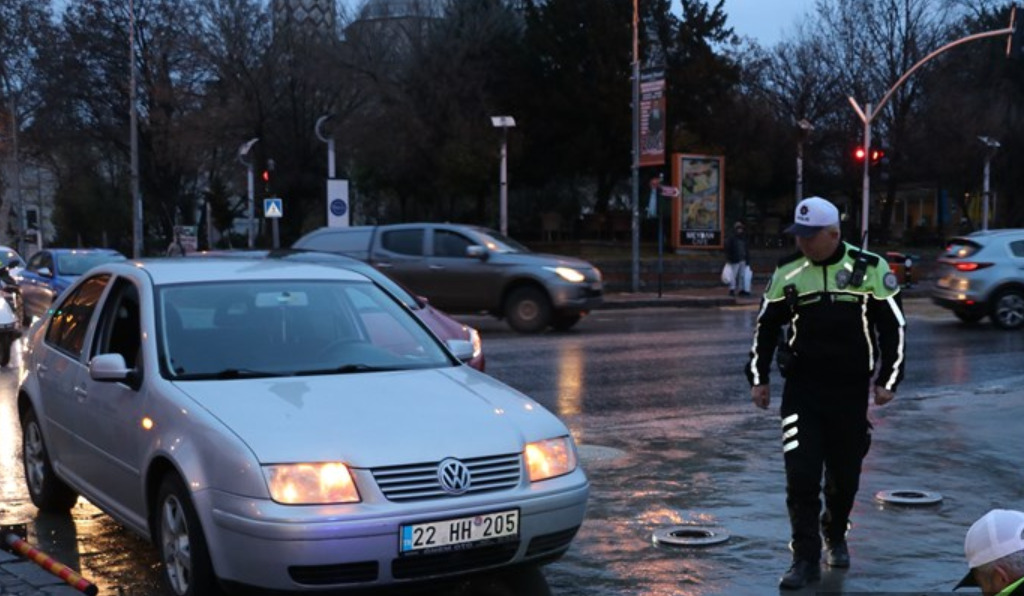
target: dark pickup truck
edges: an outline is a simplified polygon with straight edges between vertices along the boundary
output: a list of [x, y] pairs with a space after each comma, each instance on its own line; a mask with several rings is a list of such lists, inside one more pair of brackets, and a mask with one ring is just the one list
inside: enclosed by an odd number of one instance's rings
[[505, 320], [518, 332], [537, 333], [549, 327], [566, 331], [602, 302], [603, 288], [601, 272], [590, 263], [576, 258], [532, 252], [517, 242], [489, 229], [470, 225], [431, 223], [407, 223], [389, 225], [321, 228], [305, 235], [293, 244], [293, 248], [339, 253], [365, 261], [429, 300], [433, 306], [451, 313], [488, 313]]

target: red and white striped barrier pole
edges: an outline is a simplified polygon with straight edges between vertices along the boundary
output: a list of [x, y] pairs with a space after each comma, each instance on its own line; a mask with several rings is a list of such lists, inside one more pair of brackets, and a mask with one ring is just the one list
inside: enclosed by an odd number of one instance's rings
[[4, 536], [4, 541], [12, 551], [35, 563], [48, 572], [58, 577], [77, 590], [89, 596], [95, 596], [99, 593], [97, 586], [84, 578], [77, 572], [57, 561], [42, 551], [34, 547], [15, 534], [9, 533]]

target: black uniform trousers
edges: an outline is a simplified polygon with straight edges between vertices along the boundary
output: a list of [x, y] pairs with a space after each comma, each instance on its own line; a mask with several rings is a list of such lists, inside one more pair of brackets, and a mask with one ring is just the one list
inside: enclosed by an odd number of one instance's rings
[[[850, 514], [859, 485], [862, 461], [870, 446], [870, 425], [867, 414], [870, 378], [840, 379], [794, 375], [786, 380], [781, 407], [784, 455], [787, 486], [787, 504], [791, 525], [793, 558], [819, 562], [822, 545], [822, 533], [828, 543], [844, 541]], [[823, 474], [825, 510], [821, 501]]]

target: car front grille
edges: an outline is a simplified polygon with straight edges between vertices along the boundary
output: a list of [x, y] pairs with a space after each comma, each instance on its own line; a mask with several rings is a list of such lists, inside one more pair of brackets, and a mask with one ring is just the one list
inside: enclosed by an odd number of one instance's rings
[[[443, 490], [438, 479], [438, 461], [411, 465], [376, 468], [371, 470], [373, 476], [384, 495], [390, 501], [403, 502], [435, 499], [454, 496]], [[460, 460], [469, 468], [471, 480], [470, 488], [464, 494], [475, 494], [509, 489], [519, 485], [522, 471], [520, 453]]]
[[447, 553], [416, 556], [397, 559], [392, 562], [392, 576], [397, 579], [407, 579], [463, 572], [504, 564], [512, 560], [519, 547], [519, 541], [512, 541], [501, 544], [478, 548], [452, 551]]

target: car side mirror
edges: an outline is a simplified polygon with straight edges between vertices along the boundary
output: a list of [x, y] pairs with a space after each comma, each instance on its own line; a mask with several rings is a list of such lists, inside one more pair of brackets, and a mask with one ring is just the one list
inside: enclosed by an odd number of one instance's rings
[[489, 252], [487, 251], [486, 247], [479, 245], [471, 245], [466, 248], [466, 253], [468, 257], [475, 258], [482, 260], [487, 260], [489, 256]]
[[102, 382], [123, 382], [134, 389], [138, 389], [138, 375], [136, 370], [128, 368], [123, 356], [119, 353], [109, 353], [95, 356], [89, 363], [89, 376], [94, 380]]
[[49, 267], [42, 267], [37, 271], [39, 275], [46, 277], [53, 277], [53, 274]]
[[472, 342], [466, 340], [450, 339], [445, 342], [450, 351], [463, 363], [467, 362], [473, 358], [473, 346]]

